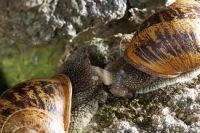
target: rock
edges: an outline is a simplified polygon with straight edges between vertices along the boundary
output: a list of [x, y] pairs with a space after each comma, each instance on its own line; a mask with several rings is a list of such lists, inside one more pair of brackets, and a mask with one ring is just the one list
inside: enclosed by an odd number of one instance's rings
[[153, 0], [155, 1], [149, 0], [129, 0], [129, 5], [128, 10], [131, 15], [131, 17], [129, 18], [131, 22], [137, 25], [141, 24], [144, 20], [145, 19], [146, 19], [158, 10], [162, 9], [163, 7], [168, 6], [176, 1], [174, 0]]
[[117, 133], [139, 133], [139, 132], [135, 126], [130, 126], [128, 122], [126, 121], [123, 121], [115, 123], [108, 128], [103, 131], [103, 133], [112, 133], [110, 132]]
[[136, 8], [132, 8], [128, 10], [131, 15], [131, 17], [129, 18], [132, 23], [134, 23], [134, 25], [140, 25], [143, 21], [154, 13], [155, 13], [155, 10], [153, 9], [148, 9], [144, 8], [142, 9]]
[[[63, 48], [67, 41], [67, 43], [70, 48], [73, 45], [78, 46], [87, 41], [85, 34], [77, 37], [79, 41], [73, 41], [73, 43], [68, 43], [72, 37], [77, 36], [77, 33], [82, 33], [86, 29], [90, 27], [95, 27], [98, 35], [108, 28], [104, 24], [112, 20], [117, 20], [124, 16], [126, 8], [126, 0], [100, 1], [87, 1], [79, 0], [75, 1], [54, 0], [56, 1], [48, 0], [19, 0], [13, 1], [11, 0], [7, 1], [0, 1], [0, 40], [7, 40], [5, 41], [0, 41], [0, 48], [1, 46], [0, 54], [4, 58], [0, 64], [6, 60], [11, 60], [5, 52], [10, 50], [14, 51], [23, 48], [25, 44], [30, 51], [19, 54], [28, 58], [23, 58], [28, 65], [30, 61], [29, 57], [34, 58], [31, 50], [33, 45], [44, 45], [51, 51], [53, 46], [49, 46], [45, 44], [60, 45], [56, 46], [55, 50]], [[4, 62], [0, 67], [2, 75], [6, 76], [0, 76], [4, 82], [0, 84], [6, 87], [11, 86], [21, 81], [35, 77], [45, 77], [52, 74], [55, 69], [53, 68], [49, 68], [53, 71], [49, 71], [48, 67], [44, 73], [40, 73], [36, 70], [32, 70], [32, 74], [28, 76], [27, 72], [23, 72], [23, 69], [26, 65], [20, 61], [16, 65], [20, 64], [17, 70], [13, 69], [12, 71]], [[19, 57], [17, 51], [12, 53], [13, 58], [10, 63], [14, 65], [16, 63], [12, 61]], [[117, 22], [114, 27], [109, 29], [111, 31], [108, 35], [114, 30], [116, 34], [116, 28]], [[51, 63], [56, 63], [52, 66], [57, 66], [56, 62], [59, 62], [59, 57], [54, 61]], [[40, 58], [39, 61], [46, 63], [46, 58]], [[11, 76], [11, 74], [14, 70], [18, 76]], [[94, 40], [91, 35], [89, 40]], [[96, 47], [102, 48], [100, 45]], [[105, 61], [104, 64], [109, 61], [108, 60]], [[63, 55], [63, 52], [58, 55]], [[50, 73], [50, 74], [45, 73], [48, 71]], [[45, 54], [44, 55], [49, 53], [42, 52]], [[126, 28], [120, 28], [124, 30]], [[38, 52], [40, 49], [38, 46]], [[57, 51], [58, 54], [61, 51]], [[9, 12], [9, 15], [6, 13]], [[51, 65], [47, 66], [50, 67]]]
[[[4, 39], [0, 39], [0, 55], [1, 59], [0, 64], [0, 71], [2, 71], [2, 79], [7, 80], [5, 81], [7, 85], [4, 85], [4, 87], [10, 87], [16, 84], [29, 79], [36, 78], [40, 78], [49, 77], [53, 75], [56, 71], [58, 68], [57, 64], [63, 52], [63, 46], [59, 44], [55, 45], [56, 44], [49, 45], [30, 47], [22, 43], [17, 44], [14, 42], [11, 43], [10, 40]], [[0, 93], [1, 91], [2, 90], [7, 89], [0, 86]]]
[[[168, 133], [175, 132], [182, 132], [186, 133], [195, 132], [199, 132], [200, 128], [200, 102], [199, 98], [200, 92], [200, 84], [199, 79], [193, 79], [192, 81], [185, 83], [180, 84], [176, 84], [169, 86], [157, 91], [137, 96], [131, 99], [108, 97], [108, 101], [104, 106], [99, 109], [101, 113], [96, 115], [94, 118], [97, 125], [99, 125], [98, 121], [99, 122], [104, 123], [104, 125], [94, 128], [101, 132], [103, 127], [103, 131], [110, 131], [119, 132], [122, 130], [112, 125], [122, 122], [120, 121], [126, 120], [127, 124], [125, 125], [134, 125], [138, 132], [164, 132]], [[112, 114], [112, 116], [115, 116], [114, 119], [107, 114], [106, 110], [109, 110], [109, 114]], [[105, 124], [106, 123], [110, 119], [109, 123]], [[124, 115], [128, 113], [130, 115]], [[105, 122], [101, 121], [105, 119]], [[98, 118], [101, 117], [101, 119]]]
[[161, 124], [163, 128], [163, 132], [164, 130], [170, 133], [171, 132], [188, 132], [188, 127], [183, 121], [178, 119], [174, 116], [173, 115], [172, 111], [171, 113], [168, 107], [167, 108], [163, 108], [162, 114], [160, 115], [164, 115], [161, 118], [161, 123], [158, 124], [158, 126]]
[[20, 40], [26, 42], [29, 44], [40, 44], [45, 42], [50, 41], [55, 38], [62, 38], [69, 39], [75, 36], [83, 30], [96, 25], [103, 24], [109, 21], [122, 18], [124, 16], [126, 9], [126, 0], [118, 0], [106, 1], [98, 0], [100, 1], [80, 0], [21, 0], [11, 0], [7, 1], [0, 1], [0, 37], [5, 36], [9, 37], [15, 40]]

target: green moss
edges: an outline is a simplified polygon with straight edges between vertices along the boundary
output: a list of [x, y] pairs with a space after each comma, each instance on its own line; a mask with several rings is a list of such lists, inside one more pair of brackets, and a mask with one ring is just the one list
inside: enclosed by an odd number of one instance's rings
[[[1, 40], [0, 43], [0, 54], [1, 60], [0, 65], [0, 69], [2, 72], [3, 76], [1, 75], [6, 81], [9, 87], [14, 85], [20, 82], [28, 79], [44, 77], [48, 77], [54, 74], [56, 71], [58, 63], [60, 57], [63, 52], [63, 46], [61, 45], [56, 44], [37, 46], [31, 46], [20, 44], [18, 44], [12, 43], [7, 40]], [[0, 84], [6, 84], [1, 81]]]

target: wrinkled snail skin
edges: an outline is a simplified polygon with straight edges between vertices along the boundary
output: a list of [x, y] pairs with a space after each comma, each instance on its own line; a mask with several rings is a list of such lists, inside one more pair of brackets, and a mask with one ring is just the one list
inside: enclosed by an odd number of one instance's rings
[[93, 68], [95, 66], [92, 66], [88, 57], [86, 49], [82, 48], [84, 49], [77, 50], [67, 61], [64, 65], [62, 72], [66, 75], [68, 75], [72, 83], [73, 92], [72, 97], [72, 106], [71, 121], [70, 128], [69, 132], [73, 132], [77, 133], [82, 132], [87, 125], [90, 121], [93, 115], [94, 115], [98, 108], [98, 103], [101, 96], [100, 92], [103, 84], [102, 83], [98, 76]]
[[[91, 100], [92, 97], [95, 97], [95, 93], [96, 95], [98, 91], [98, 84], [100, 84], [100, 81], [98, 80], [93, 80], [93, 76], [94, 78], [96, 76], [93, 71], [93, 67], [90, 62], [89, 58], [87, 57], [88, 55], [81, 54], [84, 50], [81, 49], [77, 51], [76, 50], [77, 54], [75, 52], [71, 57], [65, 64], [62, 71], [65, 75], [68, 75], [72, 83], [73, 89], [73, 96], [72, 98], [73, 104], [72, 108], [74, 108], [77, 106], [81, 105], [81, 104]], [[75, 63], [74, 64], [74, 59], [77, 62]], [[82, 57], [79, 56], [82, 55]], [[87, 53], [86, 51], [85, 53]]]
[[0, 98], [0, 133], [10, 133], [12, 132], [17, 133], [30, 133], [34, 132], [41, 133], [64, 133], [68, 132], [70, 120], [72, 88], [70, 80], [67, 76], [61, 75], [56, 76], [49, 79], [38, 79], [26, 81], [17, 85], [3, 93]]
[[23, 82], [8, 90], [3, 93], [0, 97], [0, 132], [3, 133], [57, 133], [78, 133], [82, 132], [84, 128], [89, 122], [95, 112], [98, 108], [98, 97], [99, 93], [98, 89], [101, 85], [101, 82], [96, 78], [89, 60], [84, 51], [79, 50], [70, 56], [68, 61], [64, 65], [63, 70], [57, 75], [51, 78], [47, 79], [35, 79]]
[[140, 93], [138, 94], [150, 92], [169, 85], [179, 82], [184, 82], [189, 80], [195, 77], [200, 74], [200, 7], [200, 3], [193, 0], [177, 0], [176, 2], [152, 15], [148, 19], [143, 22], [138, 30], [127, 48], [124, 53], [124, 59], [120, 59], [117, 61], [109, 65], [106, 69], [112, 73], [111, 82], [111, 91], [114, 95], [123, 97], [127, 96], [131, 92]]

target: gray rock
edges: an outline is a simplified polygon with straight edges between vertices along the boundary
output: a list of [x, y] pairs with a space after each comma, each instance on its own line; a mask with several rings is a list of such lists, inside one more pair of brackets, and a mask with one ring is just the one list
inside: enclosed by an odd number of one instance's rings
[[139, 133], [139, 131], [138, 131], [136, 126], [132, 126], [128, 123], [130, 122], [124, 121], [120, 121], [122, 122], [117, 122], [112, 125], [108, 128], [103, 131], [103, 133]]
[[[114, 98], [110, 97], [106, 105], [100, 109], [101, 115], [98, 114], [95, 119], [99, 120], [98, 116], [105, 117], [100, 119], [102, 123], [108, 123], [101, 126], [105, 126], [103, 131], [108, 132], [121, 132], [126, 130], [124, 129], [129, 129], [133, 126], [139, 132], [159, 132], [170, 133], [174, 132], [189, 133], [198, 133], [200, 130], [200, 102], [199, 98], [200, 92], [200, 84], [199, 79], [193, 79], [192, 81], [185, 83], [179, 84], [175, 84], [157, 91], [139, 96], [137, 96], [133, 99], [122, 99]], [[122, 124], [121, 121], [126, 120], [126, 122]], [[96, 120], [97, 126], [99, 124]], [[101, 129], [100, 127], [96, 129]]]
[[119, 19], [124, 16], [126, 9], [126, 0], [116, 0], [106, 1], [98, 0], [100, 1], [80, 0], [14, 0], [10, 0], [6, 1], [0, 0], [0, 37], [5, 36], [9, 37], [15, 40], [21, 40], [29, 43], [30, 44], [39, 44], [44, 42], [49, 41], [55, 38], [60, 38], [65, 37], [65, 39], [69, 39], [73, 37], [78, 33], [87, 28], [110, 21], [114, 19]]

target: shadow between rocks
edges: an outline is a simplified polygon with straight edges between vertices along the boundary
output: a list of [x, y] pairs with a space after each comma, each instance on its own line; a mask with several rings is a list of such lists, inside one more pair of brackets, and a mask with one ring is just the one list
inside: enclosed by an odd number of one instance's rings
[[0, 94], [6, 90], [7, 88], [8, 90], [8, 84], [5, 78], [5, 76], [2, 70], [0, 68]]

